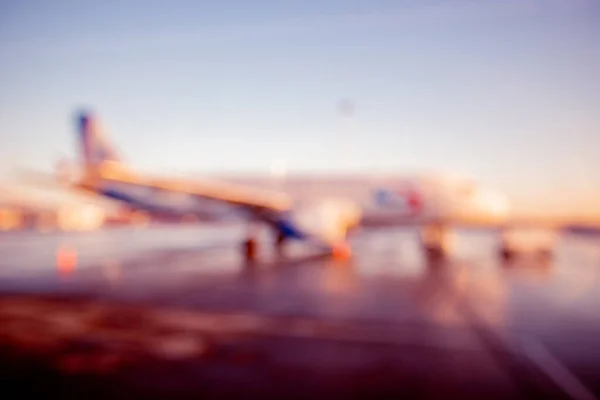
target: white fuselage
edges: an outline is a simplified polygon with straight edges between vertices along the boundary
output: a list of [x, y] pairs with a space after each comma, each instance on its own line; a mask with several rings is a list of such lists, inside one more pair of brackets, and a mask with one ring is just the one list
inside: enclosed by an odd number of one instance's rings
[[316, 175], [291, 176], [283, 178], [259, 177], [228, 177], [223, 179], [229, 182], [282, 191], [290, 196], [298, 204], [313, 202], [319, 199], [342, 199], [354, 201], [362, 210], [363, 218], [400, 221], [411, 220], [415, 221], [436, 219], [443, 220], [454, 220], [499, 222], [509, 217], [509, 201], [503, 193], [470, 180], [444, 175], [427, 174], [410, 176], [395, 175], [385, 176], [363, 175], [346, 175], [328, 176]]
[[[471, 222], [498, 223], [508, 218], [508, 201], [502, 193], [469, 180], [442, 175], [387, 176], [353, 175], [328, 176], [315, 174], [282, 178], [264, 177], [219, 177], [218, 181], [247, 188], [285, 194], [292, 200], [293, 209], [310, 208], [329, 209], [336, 204], [347, 209], [348, 202], [354, 204], [360, 211], [362, 219], [384, 223], [424, 223], [437, 221], [451, 223]], [[105, 196], [126, 202], [137, 209], [144, 209], [151, 212], [165, 212], [177, 215], [192, 214], [207, 214], [232, 215], [237, 208], [222, 202], [204, 198], [194, 195], [157, 189], [138, 184], [108, 182], [100, 185], [99, 189]]]

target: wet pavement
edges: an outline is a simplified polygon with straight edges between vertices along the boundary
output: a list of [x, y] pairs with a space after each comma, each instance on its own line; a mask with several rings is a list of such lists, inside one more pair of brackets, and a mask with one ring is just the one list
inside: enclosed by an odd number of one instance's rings
[[[528, 256], [506, 264], [495, 258], [495, 235], [462, 231], [458, 254], [449, 262], [428, 264], [419, 253], [416, 231], [396, 229], [362, 232], [353, 237], [354, 258], [338, 262], [293, 245], [282, 260], [263, 247], [261, 260], [249, 266], [239, 256], [240, 226], [192, 228], [124, 229], [81, 234], [0, 234], [0, 338], [4, 381], [24, 394], [50, 393], [64, 396], [207, 397], [366, 397], [386, 395], [423, 398], [599, 398], [600, 386], [600, 239], [566, 236], [560, 238], [554, 260], [542, 261]], [[59, 267], [56, 261], [73, 265]], [[71, 257], [60, 257], [66, 250]]]

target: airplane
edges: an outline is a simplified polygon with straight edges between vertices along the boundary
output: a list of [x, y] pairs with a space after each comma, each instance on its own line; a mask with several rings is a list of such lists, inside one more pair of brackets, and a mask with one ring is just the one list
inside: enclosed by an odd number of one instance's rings
[[[170, 213], [183, 216], [206, 213], [208, 208], [217, 213], [230, 212], [247, 221], [250, 227], [258, 225], [267, 226], [275, 237], [274, 246], [278, 252], [290, 241], [305, 242], [324, 250], [336, 257], [347, 258], [352, 254], [347, 238], [354, 229], [362, 226], [407, 225], [426, 227], [423, 243], [424, 249], [429, 252], [445, 253], [444, 238], [449, 227], [465, 225], [497, 225], [505, 223], [509, 217], [510, 205], [508, 199], [502, 192], [469, 179], [440, 174], [417, 174], [413, 176], [359, 176], [355, 174], [346, 176], [311, 176], [286, 178], [282, 180], [238, 178], [204, 179], [156, 176], [131, 169], [113, 147], [94, 113], [84, 110], [77, 113], [77, 129], [80, 148], [78, 170], [74, 171], [64, 164], [58, 166], [56, 179], [70, 189], [87, 192], [119, 202], [134, 210], [150, 214]], [[249, 228], [245, 244], [256, 246], [255, 230]]]

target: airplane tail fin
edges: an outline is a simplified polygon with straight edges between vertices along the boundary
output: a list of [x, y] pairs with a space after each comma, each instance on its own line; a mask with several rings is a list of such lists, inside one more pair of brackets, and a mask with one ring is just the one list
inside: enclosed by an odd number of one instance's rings
[[96, 116], [87, 111], [80, 111], [77, 116], [77, 125], [79, 137], [81, 161], [87, 168], [99, 166], [103, 161], [109, 161], [121, 163], [121, 158], [110, 144]]

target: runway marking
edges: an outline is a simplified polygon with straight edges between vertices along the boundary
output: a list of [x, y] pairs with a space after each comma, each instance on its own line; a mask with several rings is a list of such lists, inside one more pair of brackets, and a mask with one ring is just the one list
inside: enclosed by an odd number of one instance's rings
[[597, 400], [598, 398], [584, 386], [582, 382], [573, 374], [537, 340], [530, 338], [526, 338], [522, 340], [522, 345], [525, 355], [559, 387], [567, 394], [574, 399], [581, 400]]

